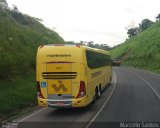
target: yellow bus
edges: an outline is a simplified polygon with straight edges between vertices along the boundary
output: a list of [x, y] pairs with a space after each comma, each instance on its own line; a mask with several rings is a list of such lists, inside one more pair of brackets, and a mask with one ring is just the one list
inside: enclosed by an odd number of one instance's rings
[[111, 63], [112, 65], [111, 58], [109, 52], [103, 50], [91, 48], [86, 46], [80, 45], [55, 44], [39, 46], [37, 53], [36, 68], [37, 94], [39, 106], [58, 107], [82, 107], [86, 106], [96, 100], [100, 96], [103, 89], [111, 83], [112, 75], [112, 68]]

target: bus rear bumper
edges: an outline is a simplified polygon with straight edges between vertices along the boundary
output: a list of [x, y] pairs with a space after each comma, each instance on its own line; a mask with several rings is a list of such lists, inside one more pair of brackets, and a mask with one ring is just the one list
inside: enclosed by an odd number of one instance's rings
[[47, 107], [48, 106], [49, 107], [57, 108], [61, 108], [65, 107], [63, 108], [74, 107], [85, 107], [87, 104], [86, 99], [87, 101], [87, 97], [85, 95], [84, 97], [76, 99], [72, 99], [58, 100], [50, 99], [38, 98], [38, 105], [40, 106]]

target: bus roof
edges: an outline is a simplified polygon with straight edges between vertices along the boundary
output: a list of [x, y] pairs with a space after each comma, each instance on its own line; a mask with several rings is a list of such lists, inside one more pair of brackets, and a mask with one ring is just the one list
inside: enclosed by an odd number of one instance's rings
[[109, 51], [104, 50], [90, 47], [85, 45], [79, 44], [49, 44], [45, 45], [41, 45], [40, 48], [46, 46], [65, 46], [70, 47], [75, 46], [81, 48], [83, 48], [87, 50], [94, 51], [101, 53], [110, 55]]

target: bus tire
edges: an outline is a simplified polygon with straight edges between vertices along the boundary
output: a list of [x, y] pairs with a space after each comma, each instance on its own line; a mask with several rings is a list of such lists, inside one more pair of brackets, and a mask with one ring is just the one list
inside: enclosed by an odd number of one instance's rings
[[100, 97], [102, 93], [101, 84], [99, 85], [99, 89]]
[[110, 80], [108, 86], [110, 86], [111, 85], [112, 77], [110, 77]]
[[98, 87], [97, 86], [95, 90], [96, 98], [97, 99], [99, 99], [100, 95], [100, 92]]

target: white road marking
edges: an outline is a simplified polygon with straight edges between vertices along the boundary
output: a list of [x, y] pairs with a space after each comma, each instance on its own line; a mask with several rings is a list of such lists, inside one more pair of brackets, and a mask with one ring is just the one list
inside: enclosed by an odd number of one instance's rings
[[149, 71], [142, 69], [140, 69], [138, 70], [145, 71], [152, 74], [160, 77], [160, 74], [159, 74]]
[[46, 109], [46, 107], [41, 109], [40, 110], [35, 112], [32, 114], [31, 114], [20, 120], [17, 121], [20, 122], [21, 122], [37, 114]]
[[153, 91], [157, 96], [160, 100], [160, 95], [158, 93], [149, 82], [148, 82], [142, 77], [138, 74], [137, 73], [130, 70], [127, 71], [129, 71], [136, 75], [146, 83]]
[[[133, 67], [126, 66], [124, 67], [131, 68], [145, 72], [147, 72], [160, 77], [160, 74], [154, 73], [154, 72], [143, 69], [141, 69]], [[123, 69], [127, 69], [125, 68], [120, 68]]]
[[95, 120], [103, 109], [108, 102], [112, 95], [115, 89], [117, 81], [117, 77], [115, 71], [114, 73], [115, 77], [115, 81], [113, 86], [114, 86], [109, 96], [100, 109], [96, 114], [89, 122], [85, 127], [86, 128], [88, 128]]

